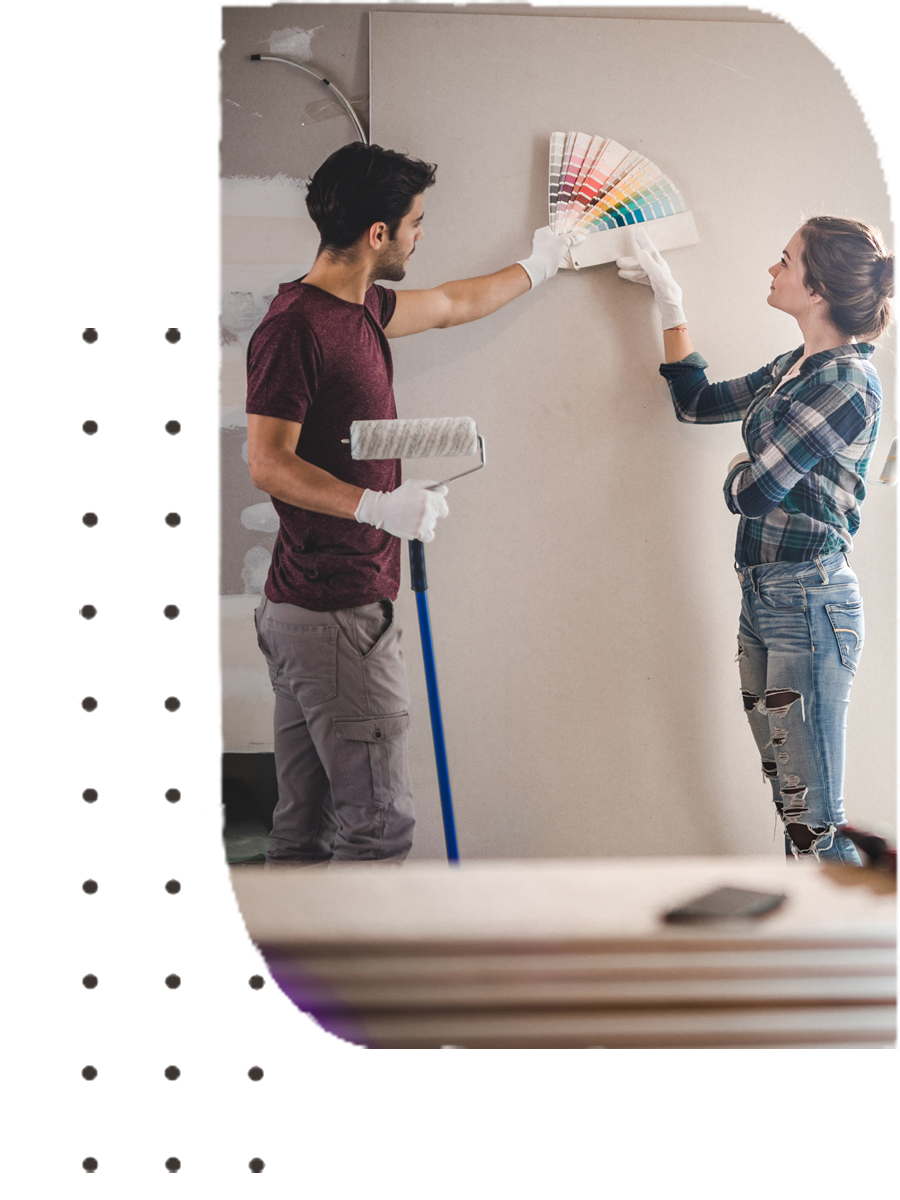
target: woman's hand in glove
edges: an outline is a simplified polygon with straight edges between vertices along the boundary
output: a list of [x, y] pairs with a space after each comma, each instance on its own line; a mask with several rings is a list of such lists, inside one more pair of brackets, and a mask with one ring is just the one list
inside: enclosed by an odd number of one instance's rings
[[663, 328], [668, 329], [685, 324], [685, 316], [682, 306], [682, 289], [675, 281], [668, 265], [643, 229], [638, 229], [633, 234], [637, 256], [628, 256], [615, 260], [619, 276], [629, 281], [651, 286], [661, 316]]

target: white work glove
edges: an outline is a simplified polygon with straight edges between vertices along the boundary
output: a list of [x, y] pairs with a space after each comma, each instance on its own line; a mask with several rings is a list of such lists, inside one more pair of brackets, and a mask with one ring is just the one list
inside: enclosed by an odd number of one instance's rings
[[548, 225], [535, 231], [533, 238], [532, 253], [530, 257], [524, 260], [519, 260], [518, 265], [523, 266], [531, 281], [532, 289], [556, 274], [569, 248], [579, 244], [585, 240], [585, 234], [555, 234]]
[[619, 276], [624, 279], [651, 287], [661, 316], [663, 329], [669, 329], [686, 322], [682, 304], [682, 290], [673, 277], [668, 265], [660, 253], [653, 245], [647, 234], [641, 229], [633, 233], [636, 249], [636, 257], [628, 256], [615, 260]]
[[437, 519], [447, 516], [449, 511], [445, 498], [448, 489], [444, 486], [437, 487], [434, 481], [422, 480], [407, 480], [393, 492], [380, 492], [366, 489], [355, 512], [357, 522], [370, 524], [395, 536], [429, 542], [434, 539], [434, 530]]

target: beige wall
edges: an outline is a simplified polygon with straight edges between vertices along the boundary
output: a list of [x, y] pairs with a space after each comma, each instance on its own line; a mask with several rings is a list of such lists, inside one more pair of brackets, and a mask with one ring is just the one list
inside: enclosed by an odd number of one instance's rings
[[[726, 463], [741, 446], [738, 426], [695, 428], [677, 424], [657, 369], [662, 341], [649, 292], [620, 282], [612, 266], [558, 277], [483, 323], [394, 342], [398, 409], [402, 416], [470, 414], [487, 441], [487, 470], [451, 486], [451, 515], [427, 550], [431, 610], [461, 852], [469, 857], [780, 852], [771, 807], [741, 708], [734, 656], [739, 595], [730, 570], [736, 521], [720, 498]], [[875, 150], [856, 105], [834, 68], [790, 26], [775, 24], [375, 12], [372, 17], [371, 114], [373, 140], [439, 162], [438, 185], [427, 194], [426, 233], [403, 286], [421, 287], [494, 269], [527, 254], [532, 229], [546, 220], [546, 141], [553, 128], [604, 134], [648, 155], [679, 184], [694, 214], [701, 242], [670, 255], [694, 336], [716, 379], [747, 372], [800, 341], [794, 322], [766, 307], [766, 271], [804, 214], [826, 210], [873, 220], [890, 236], [886, 195]], [[892, 822], [894, 789], [894, 491], [872, 488], [853, 560], [867, 605], [868, 645], [853, 692], [846, 795], [850, 814], [859, 824]], [[263, 749], [269, 699], [254, 677], [250, 595], [232, 597], [224, 631], [227, 749]], [[442, 855], [440, 821], [414, 603], [405, 580], [399, 602], [413, 692], [412, 767], [421, 824], [413, 857]], [[879, 468], [894, 430], [893, 338], [876, 355], [888, 400], [876, 458]], [[281, 241], [261, 231], [260, 242], [276, 260]]]

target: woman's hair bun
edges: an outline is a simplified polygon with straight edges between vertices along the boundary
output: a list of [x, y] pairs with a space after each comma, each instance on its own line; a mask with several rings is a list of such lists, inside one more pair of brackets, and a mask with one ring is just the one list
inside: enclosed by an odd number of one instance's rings
[[898, 272], [900, 272], [900, 255], [897, 251], [893, 250], [888, 252], [881, 261], [881, 285], [884, 295], [891, 296], [898, 294]]
[[800, 231], [803, 243], [803, 259], [806, 285], [829, 303], [832, 323], [848, 337], [879, 337], [893, 318], [891, 300], [894, 288], [894, 255], [886, 247], [881, 233], [875, 226], [847, 218], [818, 215], [806, 221]]

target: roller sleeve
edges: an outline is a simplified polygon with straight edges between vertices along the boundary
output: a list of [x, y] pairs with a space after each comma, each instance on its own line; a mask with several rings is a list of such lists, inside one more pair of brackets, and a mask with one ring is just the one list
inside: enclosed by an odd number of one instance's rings
[[478, 438], [475, 420], [469, 417], [443, 417], [393, 420], [354, 421], [350, 427], [350, 443], [351, 457], [356, 460], [400, 459], [404, 458], [468, 456], [478, 453]]

